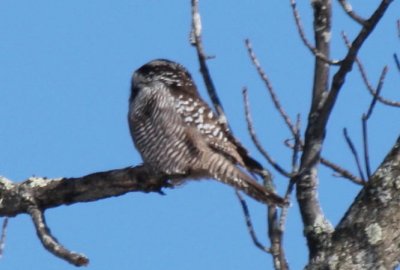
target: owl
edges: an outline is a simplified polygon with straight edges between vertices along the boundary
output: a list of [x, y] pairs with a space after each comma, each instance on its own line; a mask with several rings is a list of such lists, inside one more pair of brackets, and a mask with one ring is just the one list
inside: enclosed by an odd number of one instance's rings
[[163, 59], [156, 59], [145, 64], [135, 71], [132, 78], [128, 118], [130, 130], [134, 143], [142, 158], [145, 166], [153, 173], [164, 176], [172, 181], [180, 182], [189, 179], [214, 179], [242, 191], [256, 200], [271, 205], [281, 206], [286, 202], [271, 189], [267, 189], [257, 182], [248, 172], [261, 174], [265, 171], [259, 163], [249, 156], [248, 152], [234, 137], [225, 123], [220, 120], [200, 96], [189, 72], [181, 65], [175, 62]]

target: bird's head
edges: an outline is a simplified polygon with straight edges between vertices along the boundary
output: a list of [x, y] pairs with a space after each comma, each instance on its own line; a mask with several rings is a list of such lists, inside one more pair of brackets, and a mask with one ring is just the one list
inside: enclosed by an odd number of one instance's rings
[[184, 92], [188, 94], [196, 94], [196, 88], [191, 76], [191, 75], [184, 66], [178, 63], [169, 60], [163, 59], [157, 59], [149, 62], [145, 64], [139, 68], [135, 71], [132, 77], [132, 84], [131, 86], [132, 96], [135, 96], [137, 91], [143, 87], [149, 87], [155, 84], [163, 83], [166, 87], [158, 88], [161, 89], [167, 89], [171, 91], [180, 92]]

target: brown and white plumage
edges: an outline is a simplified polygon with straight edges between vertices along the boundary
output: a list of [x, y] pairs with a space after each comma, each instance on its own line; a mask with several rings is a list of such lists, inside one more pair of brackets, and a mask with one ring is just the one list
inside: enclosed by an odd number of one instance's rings
[[213, 178], [243, 191], [250, 196], [259, 201], [274, 205], [284, 205], [284, 200], [272, 191], [263, 187], [238, 166], [247, 169], [253, 172], [260, 173], [263, 169], [261, 165], [249, 156], [246, 150], [233, 136], [225, 125], [221, 123], [212, 111], [199, 95], [189, 72], [180, 64], [168, 60], [160, 59], [151, 61], [138, 69], [133, 74], [128, 118], [131, 134], [135, 144], [143, 159], [145, 165], [155, 172], [168, 176], [172, 179], [207, 178]]

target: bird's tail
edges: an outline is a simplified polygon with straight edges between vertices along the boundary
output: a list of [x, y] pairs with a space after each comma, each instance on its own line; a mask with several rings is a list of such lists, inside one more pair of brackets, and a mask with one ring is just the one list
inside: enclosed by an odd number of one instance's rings
[[272, 189], [268, 189], [263, 186], [251, 177], [234, 165], [232, 162], [218, 154], [212, 154], [206, 162], [208, 165], [206, 169], [212, 175], [210, 176], [217, 180], [234, 187], [235, 188], [242, 191], [254, 199], [260, 202], [265, 203], [269, 205], [274, 205], [282, 207], [288, 203], [281, 197], [276, 194]]

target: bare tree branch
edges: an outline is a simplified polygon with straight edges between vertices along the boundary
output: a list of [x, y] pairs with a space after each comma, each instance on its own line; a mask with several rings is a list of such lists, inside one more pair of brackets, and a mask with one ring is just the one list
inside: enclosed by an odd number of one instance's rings
[[[335, 172], [339, 174], [338, 175], [351, 181], [357, 184], [359, 184], [363, 185], [362, 180], [353, 174], [349, 171], [345, 169], [337, 164], [321, 156], [320, 161], [323, 165], [331, 169]], [[292, 149], [294, 149], [295, 146], [294, 145], [290, 145], [288, 141], [286, 139], [285, 144], [286, 146]], [[302, 150], [302, 149], [303, 148], [299, 149]]]
[[299, 115], [298, 113], [295, 127], [296, 129], [296, 135], [294, 139], [294, 144], [292, 156], [292, 174], [296, 174], [298, 171], [299, 152], [302, 148], [303, 147], [303, 143], [301, 139], [300, 120], [300, 113]]
[[397, 22], [397, 34], [400, 39], [400, 19], [398, 19]]
[[36, 205], [32, 205], [26, 210], [32, 218], [38, 236], [44, 247], [50, 252], [56, 256], [76, 266], [86, 266], [89, 262], [88, 258], [82, 254], [77, 253], [70, 251], [63, 246], [51, 235], [50, 231], [47, 226], [43, 213]]
[[343, 9], [349, 17], [350, 17], [355, 21], [360, 24], [363, 25], [366, 23], [364, 18], [363, 18], [353, 11], [353, 9], [350, 3], [345, 0], [338, 0]]
[[400, 72], [400, 61], [397, 55], [398, 54], [393, 54], [394, 60], [398, 71]]
[[363, 140], [364, 158], [364, 162], [366, 170], [366, 172], [368, 180], [369, 180], [371, 176], [371, 172], [369, 158], [368, 138], [367, 123], [372, 113], [377, 101], [383, 86], [384, 80], [387, 72], [387, 68], [386, 65], [382, 71], [375, 93], [375, 95], [372, 100], [367, 112], [363, 114], [362, 119], [362, 128]]
[[75, 203], [93, 201], [106, 198], [113, 196], [118, 196], [133, 191], [137, 191], [148, 192], [152, 191], [161, 192], [161, 187], [172, 187], [165, 179], [165, 176], [154, 175], [141, 165], [134, 168], [128, 168], [104, 172], [100, 172], [77, 178], [71, 178], [49, 179], [36, 177], [32, 177], [25, 181], [20, 183], [14, 183], [4, 177], [0, 177], [0, 197], [3, 201], [0, 205], [0, 216], [14, 216], [23, 213], [27, 213], [31, 216], [39, 238], [46, 249], [55, 255], [77, 266], [87, 265], [89, 261], [85, 256], [68, 250], [61, 245], [51, 234], [45, 222], [43, 211], [46, 209], [59, 206], [65, 204], [69, 205]]
[[[400, 61], [396, 53], [393, 54], [393, 55], [396, 66], [398, 71], [400, 72]], [[397, 26], [397, 35], [399, 39], [400, 37], [400, 19], [398, 19], [396, 24]]]
[[0, 258], [2, 258], [4, 253], [5, 244], [6, 236], [6, 232], [9, 218], [7, 217], [5, 218], [4, 218], [1, 231], [0, 242]]
[[[296, 197], [299, 203], [300, 211], [304, 226], [304, 232], [308, 245], [310, 254], [310, 258], [316, 256], [320, 248], [325, 246], [329, 246], [330, 239], [333, 228], [329, 221], [326, 218], [322, 210], [318, 199], [317, 188], [318, 179], [317, 172], [317, 167], [319, 163], [325, 132], [326, 123], [321, 122], [321, 112], [327, 93], [329, 77], [329, 65], [318, 57], [315, 57], [314, 76], [312, 91], [311, 107], [308, 116], [308, 122], [305, 132], [303, 152], [301, 158], [299, 172], [297, 176], [294, 180], [297, 186], [296, 191]], [[311, 1], [314, 12], [314, 33], [316, 46], [317, 50], [327, 57], [330, 55], [330, 39], [326, 37], [331, 34], [331, 1], [326, 0]]]
[[369, 157], [368, 138], [367, 123], [367, 119], [364, 118], [364, 114], [362, 118], [362, 135], [363, 141], [364, 159], [364, 164], [367, 177], [368, 182], [369, 181], [371, 177], [371, 171]]
[[296, 6], [297, 6], [296, 1], [294, 0], [290, 0], [290, 2], [292, 9], [297, 29], [301, 38], [301, 39], [306, 47], [310, 50], [313, 55], [319, 59], [331, 65], [338, 65], [342, 62], [338, 60], [330, 60], [329, 57], [320, 51], [311, 44], [306, 37], [304, 30], [302, 25], [300, 16]]
[[[393, 0], [382, 0], [378, 7], [364, 25], [357, 36], [353, 41], [345, 57], [341, 63], [338, 70], [334, 75], [329, 88], [328, 89], [329, 69], [324, 62], [316, 58], [315, 72], [313, 90], [313, 98], [308, 120], [308, 125], [306, 129], [304, 146], [299, 173], [297, 185], [297, 196], [304, 224], [306, 228], [314, 228], [305, 232], [310, 252], [310, 257], [314, 258], [319, 255], [321, 247], [325, 247], [330, 245], [332, 231], [332, 227], [326, 220], [320, 207], [317, 197], [316, 189], [317, 181], [316, 176], [317, 166], [320, 159], [321, 151], [326, 132], [326, 127], [331, 113], [344, 82], [347, 75], [351, 70], [359, 50], [382, 17]], [[326, 36], [330, 34], [331, 14], [331, 2], [328, 0], [317, 0], [312, 2], [314, 10], [314, 31], [316, 42], [316, 48], [326, 56], [329, 57], [329, 50], [330, 43]], [[322, 226], [315, 226], [316, 222]]]
[[282, 167], [276, 162], [274, 160], [264, 148], [258, 138], [253, 125], [252, 120], [249, 103], [247, 92], [247, 88], [243, 88], [242, 94], [243, 93], [245, 112], [247, 127], [250, 134], [252, 140], [254, 144], [258, 150], [265, 158], [271, 166], [281, 174], [286, 177], [290, 178], [290, 173], [289, 173]]
[[373, 30], [385, 13], [390, 4], [394, 1], [392, 0], [382, 0], [379, 6], [367, 21], [360, 31], [356, 38], [352, 42], [347, 54], [343, 61], [338, 70], [333, 77], [330, 90], [323, 108], [321, 120], [326, 123], [334, 105], [339, 92], [343, 85], [345, 77], [351, 70], [357, 56], [359, 50]]
[[0, 198], [2, 198], [2, 204], [0, 204], [0, 216], [7, 216], [11, 217], [23, 213], [27, 213], [29, 205], [24, 198], [21, 190], [29, 189], [36, 203], [41, 210], [56, 207], [62, 205], [68, 205], [76, 203], [94, 201], [124, 194], [135, 191], [148, 192], [161, 192], [161, 188], [169, 188], [173, 186], [166, 180], [165, 176], [154, 175], [142, 166], [137, 166], [103, 172], [99, 172], [76, 178], [66, 178], [52, 179], [32, 177], [21, 183], [14, 183], [4, 177], [0, 177]]
[[373, 110], [374, 109], [379, 96], [380, 96], [381, 90], [382, 90], [385, 79], [388, 69], [388, 68], [389, 67], [385, 66], [382, 71], [379, 79], [378, 84], [376, 88], [375, 93], [370, 105], [366, 114], [363, 115], [366, 116], [362, 118], [365, 118], [367, 120], [371, 117]]
[[249, 212], [247, 204], [242, 195], [236, 190], [235, 192], [237, 197], [238, 198], [242, 208], [246, 223], [247, 228], [253, 242], [255, 246], [261, 250], [262, 251], [267, 253], [271, 253], [271, 249], [264, 246], [258, 239], [255, 232], [251, 219], [250, 212]]
[[351, 181], [356, 184], [363, 185], [364, 185], [364, 183], [362, 179], [357, 177], [347, 170], [346, 170], [340, 166], [322, 157], [321, 157], [320, 161], [322, 162], [320, 163], [331, 169], [340, 175], [340, 176], [350, 180]]
[[200, 71], [202, 75], [205, 85], [209, 95], [220, 121], [228, 126], [227, 123], [227, 119], [225, 115], [223, 107], [218, 96], [213, 82], [206, 62], [208, 58], [205, 52], [203, 47], [201, 34], [202, 30], [201, 18], [199, 10], [199, 0], [191, 0], [192, 14], [192, 31], [191, 29], [192, 44], [196, 49], [199, 62], [200, 66]]
[[235, 191], [241, 205], [245, 219], [247, 228], [253, 242], [256, 247], [262, 251], [273, 255], [274, 268], [277, 270], [284, 270], [288, 269], [288, 265], [286, 261], [282, 244], [281, 240], [283, 231], [281, 226], [278, 226], [277, 209], [274, 207], [269, 207], [268, 214], [268, 225], [269, 236], [271, 243], [271, 248], [265, 247], [258, 239], [255, 232], [251, 219], [250, 213], [246, 202], [240, 193], [237, 191]]
[[[200, 16], [198, 8], [198, 0], [192, 0], [192, 26], [193, 44], [196, 48], [200, 65], [200, 69], [208, 91], [210, 97], [222, 122], [228, 126], [226, 117], [224, 113], [223, 108], [217, 96], [216, 91], [210, 76], [206, 62], [207, 58], [204, 52], [203, 47], [201, 41], [201, 25]], [[261, 244], [257, 239], [253, 228], [248, 210], [247, 205], [238, 192], [237, 195], [242, 206], [246, 220], [247, 227], [254, 243], [258, 248], [266, 252], [271, 252]], [[251, 122], [248, 122], [249, 130], [251, 129], [252, 138], [256, 145], [259, 150], [261, 149], [262, 153], [266, 154], [267, 160], [272, 161], [268, 154], [264, 150], [258, 142], [253, 129]], [[278, 259], [281, 265], [283, 262], [280, 261], [283, 257], [283, 250], [280, 244], [279, 247], [281, 251]], [[273, 252], [273, 257], [276, 266], [277, 264], [277, 255], [274, 255], [277, 252]], [[288, 269], [286, 268], [275, 268], [278, 269]], [[279, 167], [276, 163], [275, 167]]]
[[283, 241], [283, 230], [280, 230], [284, 227], [280, 225], [278, 215], [278, 211], [276, 207], [268, 206], [268, 233], [271, 243], [271, 252], [275, 270], [285, 270], [289, 269], [288, 263], [286, 259], [282, 241]]
[[261, 78], [265, 84], [275, 107], [276, 108], [294, 137], [296, 137], [297, 131], [296, 133], [296, 128], [293, 124], [290, 118], [284, 110], [281, 104], [273, 87], [271, 82], [266, 74], [263, 70], [258, 59], [253, 50], [250, 41], [246, 38], [245, 43], [245, 44], [252, 62], [253, 64], [256, 68]]
[[[355, 61], [359, 70], [364, 83], [365, 84], [367, 89], [372, 96], [377, 98], [377, 100], [386, 105], [396, 107], [400, 107], [400, 102], [390, 100], [385, 98], [380, 95], [376, 95], [376, 91], [369, 81], [367, 74], [363, 65], [358, 57], [357, 58], [356, 56]], [[343, 31], [342, 33], [342, 37], [347, 47], [350, 48], [351, 46], [347, 36]], [[385, 76], [388, 70], [387, 66], [385, 66], [384, 69]]]
[[363, 182], [367, 181], [365, 179], [365, 178], [361, 165], [359, 158], [358, 153], [350, 137], [349, 136], [346, 128], [343, 129], [343, 134], [348, 145], [355, 160], [359, 174]]

